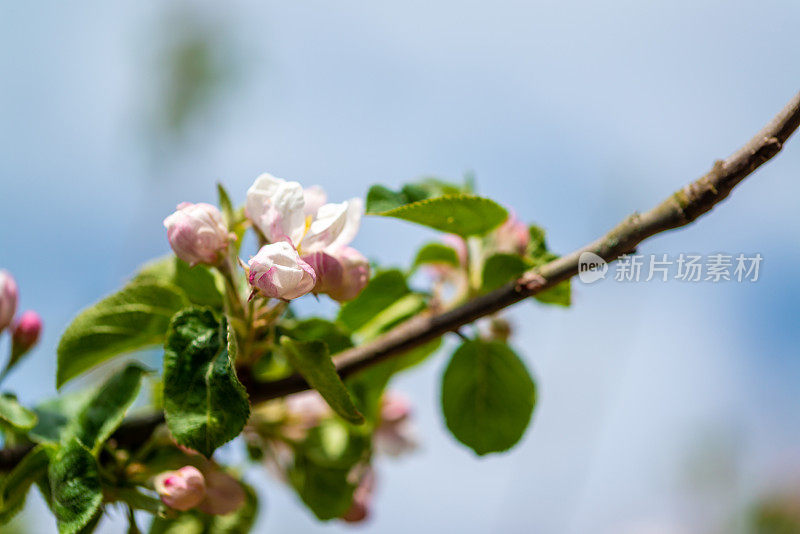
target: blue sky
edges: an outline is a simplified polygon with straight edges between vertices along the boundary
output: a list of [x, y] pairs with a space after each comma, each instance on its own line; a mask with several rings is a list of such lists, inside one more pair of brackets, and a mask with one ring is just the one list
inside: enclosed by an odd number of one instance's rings
[[[546, 226], [552, 248], [565, 253], [593, 239], [634, 210], [645, 210], [748, 140], [797, 90], [798, 42], [796, 28], [800, 5], [792, 1], [539, 2], [251, 2], [229, 1], [223, 13], [212, 1], [187, 3], [177, 18], [160, 2], [5, 3], [0, 8], [0, 264], [14, 273], [21, 287], [22, 307], [39, 310], [47, 323], [43, 343], [7, 383], [28, 403], [54, 393], [54, 349], [61, 330], [79, 309], [115, 289], [139, 264], [168, 250], [161, 221], [179, 201], [213, 201], [215, 181], [222, 180], [238, 201], [260, 171], [325, 187], [334, 200], [363, 195], [373, 182], [395, 185], [428, 173], [455, 179], [474, 171], [481, 192], [511, 206], [521, 218]], [[518, 331], [514, 342], [537, 377], [541, 399], [524, 442], [509, 454], [479, 459], [447, 435], [437, 404], [444, 354], [395, 384], [414, 398], [423, 446], [413, 458], [382, 463], [374, 516], [363, 532], [436, 531], [643, 532], [641, 525], [666, 525], [670, 532], [697, 532], [728, 518], [733, 511], [800, 473], [797, 345], [798, 259], [800, 141], [793, 140], [778, 157], [699, 223], [645, 243], [642, 253], [762, 253], [762, 277], [756, 284], [604, 283], [575, 287], [574, 307], [565, 312], [523, 302], [511, 314]], [[231, 65], [230, 78], [190, 120], [180, 138], [160, 137], [153, 127], [165, 40], [185, 27], [187, 12], [198, 19]], [[432, 233], [395, 221], [367, 219], [355, 244], [369, 256], [401, 265]], [[255, 469], [249, 479], [263, 481], [266, 504], [260, 524], [274, 531], [319, 532], [347, 530], [342, 525], [317, 525], [285, 489]], [[709, 448], [729, 452], [735, 482], [723, 486], [695, 482], [692, 458]]]

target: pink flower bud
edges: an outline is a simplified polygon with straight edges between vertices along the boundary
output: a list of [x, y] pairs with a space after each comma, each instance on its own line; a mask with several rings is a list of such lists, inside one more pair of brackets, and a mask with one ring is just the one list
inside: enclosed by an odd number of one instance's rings
[[26, 311], [15, 321], [12, 327], [12, 361], [14, 361], [29, 351], [38, 341], [42, 328], [42, 321], [40, 315], [33, 311]]
[[354, 299], [368, 283], [370, 272], [369, 262], [361, 253], [351, 247], [344, 247], [333, 252], [329, 251], [318, 251], [303, 258], [313, 267], [317, 277], [317, 283], [314, 289], [314, 293], [325, 293], [335, 300], [342, 302]]
[[398, 456], [416, 449], [417, 445], [416, 433], [411, 423], [411, 406], [407, 398], [394, 392], [387, 392], [382, 399], [381, 408], [381, 419], [374, 435], [374, 444], [377, 451], [390, 456]]
[[250, 259], [249, 264], [250, 269], [248, 279], [249, 284], [263, 295], [270, 298], [278, 298], [286, 300], [297, 298], [310, 292], [316, 284], [316, 275], [312, 267], [301, 258], [295, 248], [289, 243], [282, 241], [263, 246], [256, 255]]
[[16, 311], [18, 300], [18, 288], [16, 282], [9, 272], [0, 269], [0, 332], [10, 325]]
[[237, 510], [244, 504], [246, 497], [244, 490], [238, 481], [226, 473], [220, 470], [214, 470], [206, 473], [205, 480], [206, 486], [205, 497], [198, 506], [198, 509], [205, 513], [215, 515], [223, 515], [231, 513]]
[[185, 202], [177, 205], [177, 211], [167, 217], [164, 221], [170, 245], [177, 256], [191, 265], [203, 264], [214, 265], [218, 264], [230, 241], [230, 235], [226, 226], [221, 212], [214, 206], [204, 203], [193, 204]]
[[154, 478], [154, 485], [163, 503], [172, 508], [182, 511], [186, 511], [200, 504], [206, 494], [206, 484], [202, 473], [196, 468], [192, 466], [185, 466], [176, 471], [163, 472]]
[[302, 257], [312, 268], [316, 275], [316, 284], [313, 290], [314, 294], [326, 293], [338, 287], [342, 284], [343, 276], [343, 267], [341, 262], [335, 257], [327, 252], [321, 250]]
[[528, 227], [516, 217], [516, 215], [512, 212], [504, 223], [495, 231], [495, 244], [498, 251], [508, 253], [525, 254], [530, 240], [530, 235]]
[[370, 275], [370, 266], [368, 260], [358, 251], [351, 247], [344, 247], [338, 251], [338, 256], [343, 268], [343, 275], [342, 284], [337, 291], [329, 293], [331, 297], [340, 302], [354, 299], [368, 283]]

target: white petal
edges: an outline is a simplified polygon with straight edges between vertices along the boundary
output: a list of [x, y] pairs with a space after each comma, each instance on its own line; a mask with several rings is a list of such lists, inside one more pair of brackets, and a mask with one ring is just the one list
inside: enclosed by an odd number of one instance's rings
[[347, 202], [347, 208], [345, 221], [343, 227], [336, 238], [329, 246], [330, 249], [337, 249], [345, 246], [351, 243], [357, 234], [364, 211], [363, 201], [359, 198], [354, 198]]
[[248, 191], [246, 203], [246, 214], [271, 243], [287, 239], [297, 245], [304, 231], [305, 221], [304, 209], [305, 205], [302, 186], [296, 182], [288, 182], [268, 174], [261, 174]]
[[326, 204], [319, 208], [317, 215], [302, 241], [301, 247], [304, 254], [324, 249], [338, 238], [346, 224], [347, 216], [348, 202], [334, 204]]

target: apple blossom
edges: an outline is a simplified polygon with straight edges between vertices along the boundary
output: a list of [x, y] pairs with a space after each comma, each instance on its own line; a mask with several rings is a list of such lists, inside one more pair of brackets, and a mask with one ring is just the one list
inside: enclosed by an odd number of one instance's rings
[[206, 484], [203, 475], [195, 466], [185, 466], [175, 471], [169, 471], [157, 475], [154, 480], [154, 486], [162, 501], [171, 508], [183, 511], [193, 508], [202, 502], [206, 494]]
[[18, 301], [18, 288], [14, 279], [8, 271], [0, 270], [0, 332], [11, 324], [15, 313]]
[[495, 231], [494, 238], [495, 245], [498, 251], [508, 253], [525, 254], [530, 240], [530, 235], [528, 227], [514, 215], [512, 211], [504, 223]]
[[416, 433], [411, 423], [411, 408], [408, 400], [405, 396], [390, 391], [385, 394], [381, 402], [380, 422], [375, 432], [374, 441], [376, 450], [390, 456], [398, 456], [411, 451], [417, 447]]
[[[246, 203], [246, 214], [270, 243], [285, 242], [294, 247], [305, 263], [311, 266], [316, 276], [314, 293], [325, 293], [340, 301], [353, 299], [366, 284], [369, 277], [369, 265], [364, 256], [348, 246], [357, 233], [364, 208], [361, 199], [353, 199], [340, 203], [325, 203], [326, 194], [318, 185], [305, 189], [298, 183], [286, 181], [268, 174], [261, 174], [248, 191]], [[287, 280], [287, 284], [283, 287], [288, 291], [291, 280]], [[270, 292], [260, 288], [265, 295]], [[309, 292], [304, 289], [299, 295]], [[280, 251], [274, 248], [275, 255]]]
[[204, 203], [194, 204], [186, 202], [178, 204], [176, 212], [164, 219], [164, 225], [167, 229], [168, 238], [170, 245], [177, 256], [191, 265], [204, 264], [215, 265], [220, 262], [231, 238], [225, 223], [222, 213], [214, 206]]
[[246, 496], [244, 490], [239, 482], [231, 476], [224, 472], [218, 469], [205, 472], [205, 482], [206, 486], [205, 497], [196, 507], [204, 513], [215, 515], [223, 515], [231, 513], [238, 509], [244, 504]]
[[25, 311], [14, 322], [12, 326], [12, 355], [11, 360], [15, 361], [30, 350], [38, 342], [42, 327], [42, 320], [38, 313], [31, 311]]
[[265, 297], [289, 300], [299, 297], [311, 291], [316, 283], [316, 275], [312, 267], [301, 258], [296, 250], [291, 244], [284, 241], [280, 241], [263, 246], [256, 255], [250, 259], [248, 281], [251, 286]]

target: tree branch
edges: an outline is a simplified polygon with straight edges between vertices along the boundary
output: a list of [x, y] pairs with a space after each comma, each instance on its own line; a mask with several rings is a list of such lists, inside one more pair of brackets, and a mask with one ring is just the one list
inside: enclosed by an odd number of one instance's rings
[[[345, 351], [333, 358], [337, 368], [343, 379], [365, 368], [412, 349], [485, 316], [489, 315], [558, 284], [578, 274], [580, 255], [585, 252], [593, 252], [609, 262], [635, 249], [640, 242], [658, 233], [688, 225], [727, 197], [736, 185], [779, 152], [788, 138], [800, 125], [800, 93], [797, 93], [773, 119], [746, 144], [725, 160], [717, 161], [708, 173], [678, 191], [649, 211], [631, 215], [598, 240], [529, 272], [516, 281], [441, 314], [417, 316], [372, 341]], [[257, 402], [277, 398], [310, 388], [301, 376], [294, 375], [285, 379], [267, 383], [254, 383], [250, 390], [251, 400]]]
[[[580, 255], [585, 252], [593, 252], [609, 262], [633, 250], [644, 240], [658, 233], [688, 225], [727, 197], [736, 185], [779, 152], [788, 138], [800, 125], [800, 92], [772, 120], [745, 145], [725, 160], [717, 161], [708, 173], [678, 191], [649, 211], [631, 215], [598, 240], [529, 272], [516, 281], [446, 312], [438, 314], [424, 314], [411, 319], [372, 341], [345, 351], [334, 357], [335, 366], [343, 378], [435, 339], [464, 325], [491, 314], [556, 285], [578, 274]], [[294, 375], [285, 379], [267, 383], [257, 383], [249, 376], [242, 377], [252, 402], [257, 403], [309, 389], [308, 385], [300, 375]], [[113, 437], [126, 444], [144, 441], [163, 420], [163, 414], [159, 413], [127, 419]], [[0, 471], [7, 471], [19, 462], [32, 446], [23, 445], [0, 450]]]

